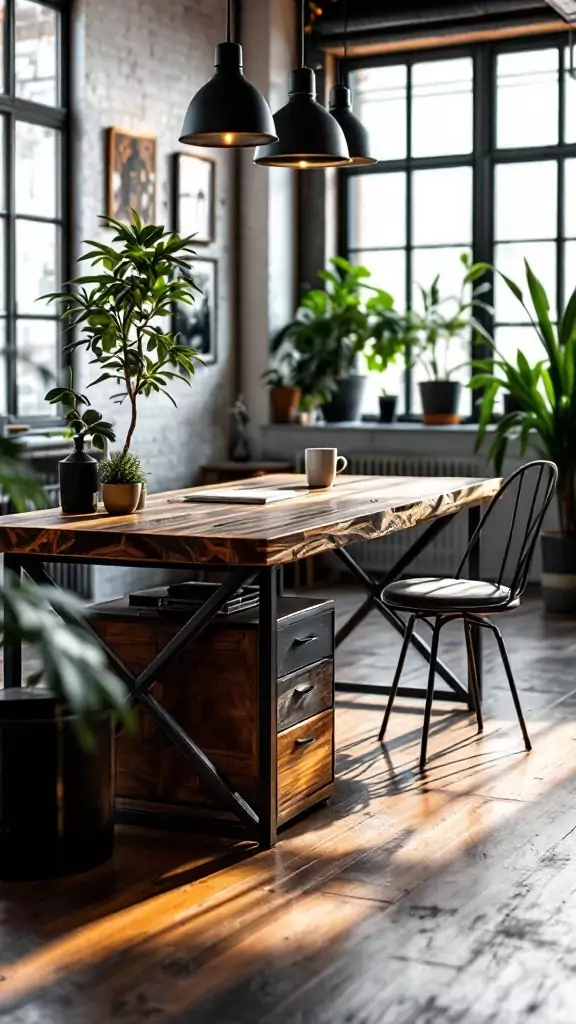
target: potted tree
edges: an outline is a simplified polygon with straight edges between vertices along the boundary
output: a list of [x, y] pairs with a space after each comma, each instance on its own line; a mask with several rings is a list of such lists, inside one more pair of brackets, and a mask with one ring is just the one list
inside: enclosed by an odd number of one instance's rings
[[[510, 440], [518, 440], [522, 456], [530, 446], [557, 465], [559, 474], [557, 496], [560, 531], [542, 534], [542, 589], [547, 611], [576, 614], [576, 290], [572, 293], [556, 325], [551, 319], [549, 299], [542, 284], [525, 260], [525, 272], [529, 298], [513, 280], [498, 272], [527, 314], [542, 346], [542, 358], [532, 367], [523, 352], [518, 348], [515, 363], [504, 358], [494, 346], [493, 358], [473, 362], [478, 373], [470, 381], [470, 388], [482, 389], [477, 444], [478, 451], [484, 443], [493, 416], [495, 400], [499, 393], [506, 392], [516, 400], [517, 408], [505, 413], [495, 427], [489, 451], [497, 472], [501, 470]], [[493, 267], [482, 263], [478, 271], [494, 271]]]
[[483, 326], [473, 314], [476, 307], [491, 309], [480, 297], [490, 286], [486, 282], [474, 287], [470, 295], [470, 288], [480, 275], [477, 264], [473, 265], [464, 253], [461, 257], [464, 272], [460, 295], [450, 297], [442, 297], [440, 289], [440, 276], [436, 276], [429, 289], [419, 286], [422, 310], [409, 311], [406, 315], [406, 337], [414, 362], [420, 363], [428, 379], [419, 384], [423, 409], [422, 422], [427, 425], [454, 425], [460, 422], [461, 383], [452, 379], [452, 375], [462, 366], [461, 362], [455, 365], [451, 353], [454, 343], [460, 343], [471, 334], [472, 329], [483, 336], [487, 336]]
[[[112, 424], [104, 420], [101, 413], [94, 409], [86, 396], [77, 392], [71, 387], [54, 387], [45, 396], [46, 400], [52, 404], [59, 404], [66, 408], [65, 418], [69, 425], [74, 445], [74, 451], [59, 463], [59, 485], [61, 506], [63, 514], [77, 515], [95, 513], [97, 509], [99, 487], [97, 461], [84, 450], [85, 441], [90, 438], [95, 448], [104, 451], [108, 441], [115, 442], [115, 436]], [[82, 406], [86, 407], [82, 412]]]
[[[0, 879], [36, 879], [88, 869], [106, 860], [113, 851], [113, 782], [115, 722], [130, 723], [125, 686], [109, 671], [104, 653], [79, 624], [88, 611], [74, 595], [52, 589], [49, 601], [44, 591], [5, 572], [0, 588], [3, 615], [0, 626], [2, 647], [6, 648], [17, 640], [29, 644], [35, 661], [23, 688], [0, 689]], [[17, 444], [0, 437], [0, 487], [19, 512], [31, 505], [43, 505], [44, 490], [23, 461]], [[53, 609], [72, 617], [79, 625], [65, 625]]]
[[136, 211], [132, 211], [132, 223], [128, 226], [108, 217], [100, 218], [105, 225], [115, 230], [111, 245], [91, 240], [85, 242], [90, 248], [79, 260], [88, 261], [101, 272], [73, 279], [71, 292], [52, 293], [44, 298], [64, 305], [62, 317], [71, 332], [81, 328], [81, 335], [67, 346], [70, 351], [84, 346], [102, 372], [87, 387], [110, 381], [121, 387], [111, 398], [119, 404], [128, 403], [131, 412], [122, 454], [129, 453], [137, 421], [139, 399], [156, 393], [165, 395], [175, 407], [177, 403], [167, 387], [177, 378], [190, 386], [196, 362], [203, 362], [194, 349], [179, 343], [178, 336], [165, 328], [165, 321], [177, 303], [193, 304], [197, 288], [190, 273], [190, 260], [195, 255], [190, 248], [192, 236], [184, 238], [157, 225], [143, 225]]
[[294, 320], [281, 330], [272, 341], [272, 353], [278, 353], [284, 344], [289, 344], [298, 355], [298, 364], [309, 377], [315, 378], [315, 387], [308, 393], [317, 395], [322, 404], [323, 417], [329, 422], [346, 422], [359, 420], [366, 384], [366, 375], [358, 372], [368, 339], [368, 317], [362, 301], [362, 291], [371, 272], [364, 267], [354, 265], [340, 257], [330, 259], [330, 268], [319, 272], [318, 276], [325, 282], [325, 289], [310, 289], [304, 294]]

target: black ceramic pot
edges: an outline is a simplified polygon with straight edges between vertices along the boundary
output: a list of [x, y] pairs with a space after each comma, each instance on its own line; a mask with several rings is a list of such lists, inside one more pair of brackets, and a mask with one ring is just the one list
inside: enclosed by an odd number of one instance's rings
[[56, 700], [49, 692], [36, 689], [5, 689], [0, 691], [0, 878], [4, 880], [35, 880], [82, 871], [100, 865], [110, 857], [113, 849], [113, 777], [114, 731], [111, 715], [98, 716], [93, 722], [94, 750], [86, 751], [79, 745], [72, 717], [60, 714]]
[[557, 533], [544, 533], [541, 538], [542, 560], [542, 591], [545, 607], [548, 612], [569, 615], [576, 615], [576, 537]]
[[86, 453], [83, 448], [83, 439], [74, 438], [75, 450], [66, 459], [59, 461], [59, 480], [61, 508], [64, 514], [75, 515], [89, 514], [97, 511], [99, 485], [97, 460]]
[[396, 414], [397, 396], [391, 395], [381, 395], [379, 398], [380, 418], [380, 422], [385, 423], [390, 423], [395, 420]]
[[332, 423], [343, 422], [356, 422], [360, 419], [367, 381], [366, 376], [352, 375], [339, 381], [337, 388], [329, 402], [322, 406], [322, 410], [325, 420]]
[[422, 423], [429, 425], [447, 425], [458, 424], [460, 420], [459, 410], [461, 391], [461, 383], [447, 380], [422, 382], [419, 384], [423, 408]]

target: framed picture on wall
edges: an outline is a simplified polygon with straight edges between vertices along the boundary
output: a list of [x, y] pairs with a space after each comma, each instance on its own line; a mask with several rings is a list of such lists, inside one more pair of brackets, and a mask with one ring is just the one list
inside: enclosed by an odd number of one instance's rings
[[177, 153], [174, 157], [174, 225], [177, 232], [185, 236], [194, 235], [194, 244], [208, 244], [214, 241], [215, 235], [215, 161], [208, 157]]
[[130, 211], [134, 208], [145, 223], [152, 223], [155, 219], [156, 193], [156, 139], [152, 136], [132, 133], [112, 126], [108, 131], [108, 175], [107, 188], [108, 198], [107, 209], [108, 215], [124, 223], [130, 223]]
[[195, 292], [195, 304], [176, 303], [173, 313], [173, 330], [179, 334], [179, 342], [195, 349], [208, 365], [217, 361], [217, 263], [215, 259], [204, 258], [195, 260], [191, 268], [191, 277], [201, 292]]

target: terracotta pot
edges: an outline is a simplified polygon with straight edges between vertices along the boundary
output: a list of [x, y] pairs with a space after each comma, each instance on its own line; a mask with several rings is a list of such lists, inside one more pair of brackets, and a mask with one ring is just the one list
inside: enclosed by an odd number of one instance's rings
[[298, 409], [301, 396], [301, 390], [297, 387], [285, 387], [278, 386], [271, 388], [270, 394], [273, 420], [276, 423], [291, 423]]
[[102, 489], [103, 502], [108, 513], [112, 515], [124, 515], [133, 513], [139, 504], [142, 488], [142, 484], [122, 483], [104, 483]]

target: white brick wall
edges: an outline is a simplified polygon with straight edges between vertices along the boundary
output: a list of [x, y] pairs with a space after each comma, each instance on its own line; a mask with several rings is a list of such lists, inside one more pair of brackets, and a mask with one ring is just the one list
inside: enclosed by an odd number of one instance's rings
[[[223, 5], [215, 0], [77, 0], [75, 11], [75, 138], [77, 185], [77, 240], [101, 235], [97, 216], [105, 211], [106, 179], [106, 129], [112, 125], [157, 136], [157, 221], [170, 225], [172, 154], [182, 148], [177, 139], [190, 97], [212, 74], [214, 45], [224, 37]], [[143, 401], [133, 447], [144, 462], [152, 491], [190, 485], [201, 462], [225, 456], [228, 436], [228, 410], [233, 397], [231, 290], [234, 277], [231, 248], [234, 154], [211, 151], [217, 157], [216, 182], [216, 243], [198, 248], [198, 254], [218, 257], [218, 364], [200, 370], [191, 391], [183, 384], [177, 388], [178, 411], [163, 397]], [[150, 583], [150, 575], [119, 570], [97, 570], [97, 597], [101, 599]], [[114, 390], [103, 386], [93, 400], [113, 416], [121, 439], [126, 425], [127, 413], [114, 405], [106, 409], [107, 398]], [[77, 382], [84, 386], [92, 369], [79, 359]]]

